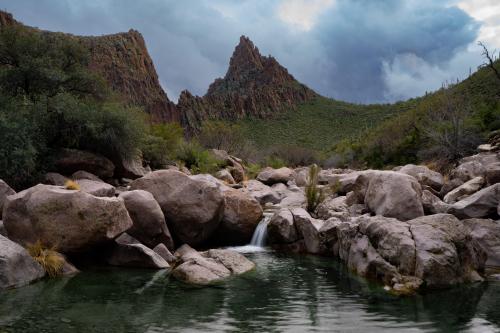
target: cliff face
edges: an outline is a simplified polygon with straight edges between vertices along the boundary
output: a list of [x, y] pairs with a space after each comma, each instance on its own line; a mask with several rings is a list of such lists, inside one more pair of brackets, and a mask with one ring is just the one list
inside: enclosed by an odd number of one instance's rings
[[[175, 104], [170, 101], [161, 86], [152, 60], [147, 50], [144, 39], [140, 33], [134, 30], [128, 32], [111, 35], [94, 37], [70, 36], [76, 38], [89, 49], [91, 58], [89, 68], [101, 75], [113, 90], [123, 96], [130, 104], [143, 107], [152, 117], [154, 121], [162, 122], [181, 121]], [[14, 20], [11, 14], [0, 11], [0, 26], [5, 26], [21, 24]]]
[[256, 46], [246, 37], [242, 36], [239, 44], [235, 49], [230, 61], [229, 68], [224, 78], [215, 80], [210, 86], [206, 95], [202, 97], [194, 96], [187, 91], [182, 93], [177, 107], [181, 116], [181, 123], [187, 128], [195, 130], [199, 128], [202, 121], [209, 119], [237, 120], [246, 117], [271, 118], [280, 112], [294, 107], [317, 96], [315, 92], [299, 82], [283, 67], [272, 57], [263, 57]]

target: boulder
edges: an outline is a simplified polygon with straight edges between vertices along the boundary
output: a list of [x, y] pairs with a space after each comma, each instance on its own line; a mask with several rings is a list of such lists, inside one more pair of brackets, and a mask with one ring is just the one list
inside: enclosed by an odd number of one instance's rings
[[115, 266], [132, 267], [158, 269], [166, 269], [170, 267], [167, 261], [157, 253], [144, 245], [130, 239], [130, 236], [126, 236], [126, 239], [117, 239], [107, 259], [108, 264]]
[[305, 245], [308, 252], [314, 254], [318, 254], [326, 252], [323, 247], [319, 236], [319, 232], [324, 223], [324, 221], [312, 218], [309, 213], [305, 210], [301, 208], [296, 208], [291, 210], [294, 219], [294, 223], [299, 237], [304, 239]]
[[45, 274], [45, 272], [41, 266], [34, 260], [24, 248], [12, 241], [0, 235], [0, 290], [10, 288], [20, 287], [42, 278]]
[[459, 186], [453, 190], [447, 193], [444, 197], [444, 203], [452, 204], [480, 190], [484, 184], [484, 177], [476, 177], [472, 179]]
[[451, 172], [451, 177], [459, 179], [464, 182], [466, 182], [474, 178], [479, 177], [485, 177], [485, 168], [480, 162], [476, 161], [469, 161], [461, 164], [453, 170]]
[[335, 217], [345, 219], [349, 217], [349, 208], [346, 202], [346, 196], [340, 196], [338, 197], [330, 197], [325, 200], [318, 205], [316, 209], [316, 216], [321, 219], [326, 220], [330, 218]]
[[228, 184], [235, 184], [235, 181], [232, 175], [228, 169], [223, 169], [219, 171], [218, 171], [215, 176], [219, 179], [227, 183]]
[[[364, 195], [364, 202], [370, 211], [377, 215], [396, 218], [402, 221], [404, 221], [424, 215], [423, 207], [421, 198], [422, 192], [420, 185], [415, 178], [398, 172], [390, 171], [379, 171], [361, 175], [356, 180], [355, 191], [358, 197]], [[364, 188], [366, 188], [366, 192], [363, 192]]]
[[267, 185], [272, 185], [276, 183], [283, 183], [285, 184], [294, 177], [294, 170], [284, 167], [278, 169], [274, 169], [269, 167], [267, 167], [259, 173], [256, 179], [261, 182]]
[[261, 205], [265, 205], [267, 203], [278, 204], [281, 200], [281, 196], [275, 191], [270, 187], [256, 180], [250, 180], [245, 183], [244, 191], [248, 193], [256, 199]]
[[461, 219], [486, 217], [498, 214], [497, 210], [500, 200], [500, 184], [495, 184], [479, 191], [453, 204], [449, 212], [449, 213], [454, 215]]
[[294, 222], [294, 218], [290, 209], [283, 208], [276, 212], [271, 218], [267, 228], [267, 235], [269, 244], [280, 244], [293, 243], [299, 240], [299, 238]]
[[282, 208], [302, 208], [306, 206], [306, 199], [305, 194], [303, 189], [299, 189], [299, 191], [287, 191], [282, 199], [278, 205]]
[[89, 152], [72, 149], [62, 149], [56, 157], [55, 166], [58, 172], [68, 175], [81, 170], [89, 172], [103, 179], [113, 177], [115, 166], [110, 160], [103, 156]]
[[106, 198], [96, 197], [82, 191], [68, 190], [60, 187], [41, 184], [8, 197], [4, 207], [3, 222], [10, 239], [20, 244], [34, 243], [39, 240], [48, 247], [54, 247], [61, 253], [70, 253], [88, 251], [96, 246], [110, 242], [116, 237], [130, 228], [133, 224], [125, 207], [123, 200], [118, 198]]
[[46, 174], [45, 174], [43, 182], [43, 184], [60, 186], [64, 186], [66, 184], [65, 183], [70, 179], [58, 173], [51, 172]]
[[135, 154], [131, 154], [128, 158], [119, 158], [114, 161], [116, 166], [115, 173], [115, 177], [122, 178], [136, 179], [144, 176], [151, 172], [151, 168], [148, 166], [143, 166], [142, 152], [136, 152]]
[[7, 232], [4, 226], [3, 221], [0, 220], [0, 235], [5, 236], [3, 237], [7, 237]]
[[468, 219], [461, 222], [470, 230], [470, 233], [472, 237], [486, 253], [487, 257], [486, 265], [497, 268], [500, 267], [500, 222], [488, 219]]
[[153, 248], [153, 251], [160, 255], [162, 258], [170, 264], [170, 263], [174, 263], [176, 260], [176, 258], [175, 257], [163, 243], [159, 243], [156, 247]]
[[305, 167], [303, 168], [298, 168], [294, 170], [295, 178], [294, 178], [296, 185], [300, 187], [304, 187], [308, 184], [309, 174], [309, 168]]
[[125, 206], [133, 222], [133, 226], [126, 232], [143, 244], [150, 248], [153, 248], [161, 243], [171, 250], [174, 250], [174, 242], [168, 228], [162, 211], [160, 206], [151, 193], [143, 190], [135, 190], [121, 193], [118, 197], [124, 200]]
[[478, 272], [484, 270], [484, 264], [486, 260], [486, 256], [475, 240], [473, 240], [464, 224], [455, 217], [448, 214], [436, 214], [415, 219], [408, 222], [415, 244], [416, 252], [415, 271], [415, 275], [425, 281], [427, 287], [432, 288], [436, 288], [448, 286], [466, 282], [473, 282], [483, 280]]
[[263, 216], [263, 210], [260, 204], [255, 198], [244, 192], [237, 190], [231, 189], [223, 192], [224, 198], [224, 212], [222, 220], [219, 226], [215, 232], [214, 236], [219, 244], [232, 245], [248, 244], [249, 243], [256, 228]]
[[458, 178], [454, 178], [445, 182], [439, 193], [439, 197], [442, 198], [451, 191], [464, 184], [464, 182]]
[[239, 275], [252, 270], [255, 266], [253, 263], [237, 252], [229, 250], [210, 250], [200, 253], [194, 250], [187, 245], [183, 245], [175, 254], [181, 264], [174, 269], [172, 273], [173, 277], [183, 282], [198, 285], [208, 285], [221, 282], [233, 275]]
[[493, 185], [499, 183], [500, 183], [500, 162], [496, 162], [498, 163], [493, 163], [486, 166], [485, 171], [485, 175], [486, 181], [488, 185]]
[[209, 238], [219, 225], [224, 213], [224, 197], [219, 187], [211, 182], [199, 179], [193, 179], [186, 175], [180, 172], [172, 170], [160, 170], [149, 174], [132, 182], [130, 186], [131, 190], [141, 189], [150, 192], [159, 204], [169, 225], [169, 229], [177, 236], [180, 241], [195, 246], [201, 244]]
[[450, 204], [445, 203], [438, 197], [428, 190], [424, 190], [422, 193], [422, 202], [425, 214], [432, 214], [447, 213], [451, 206]]
[[[84, 180], [82, 179], [91, 180], [97, 182], [103, 182], [100, 178], [91, 173], [87, 172], [88, 171], [79, 170], [71, 175], [71, 179], [76, 180]], [[55, 184], [53, 185], [57, 185], [59, 184]]]
[[421, 185], [425, 185], [430, 187], [438, 191], [440, 190], [444, 183], [444, 177], [438, 172], [429, 169], [428, 167], [419, 165], [407, 164], [397, 171], [411, 176], [415, 178]]
[[214, 157], [218, 160], [224, 163], [224, 167], [225, 165], [236, 183], [239, 183], [245, 180], [245, 170], [242, 164], [242, 161], [235, 157], [230, 155], [226, 151], [215, 149], [208, 150], [212, 155]]
[[79, 184], [81, 191], [85, 192], [97, 197], [115, 197], [115, 187], [109, 184], [99, 181], [92, 180], [86, 179], [80, 179], [76, 182]]
[[2, 180], [0, 180], [0, 216], [2, 215], [4, 203], [7, 197], [16, 193], [7, 183]]

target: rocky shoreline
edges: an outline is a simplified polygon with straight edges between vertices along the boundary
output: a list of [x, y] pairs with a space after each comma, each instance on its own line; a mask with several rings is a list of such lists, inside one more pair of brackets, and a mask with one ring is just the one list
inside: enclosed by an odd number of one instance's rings
[[[102, 157], [87, 153], [67, 151], [57, 165], [59, 173], [47, 174], [46, 182], [17, 193], [4, 182], [0, 182], [0, 208], [2, 212], [0, 227], [0, 289], [19, 287], [42, 278], [46, 273], [38, 261], [32, 258], [25, 247], [38, 243], [58, 254], [65, 264], [59, 268], [61, 274], [75, 274], [78, 270], [70, 263], [82, 260], [108, 265], [170, 270], [173, 277], [185, 283], [204, 285], [218, 283], [231, 276], [254, 270], [255, 265], [238, 252], [216, 248], [248, 244], [266, 209], [274, 212], [268, 224], [268, 244], [277, 250], [331, 256], [345, 263], [349, 269], [361, 276], [378, 281], [394, 293], [407, 294], [426, 289], [445, 288], [459, 284], [484, 281], [487, 277], [487, 267], [498, 267], [500, 263], [500, 224], [497, 220], [500, 213], [500, 158], [495, 146], [483, 145], [480, 153], [463, 159], [447, 177], [425, 166], [407, 165], [389, 171], [332, 169], [319, 171], [318, 188], [328, 189], [328, 196], [312, 211], [307, 211], [305, 188], [309, 183], [309, 168], [266, 168], [259, 173], [255, 180], [246, 180], [245, 168], [242, 161], [222, 151], [211, 152], [227, 165], [214, 176], [208, 175], [191, 175], [188, 170], [176, 168], [152, 171], [130, 163], [122, 167], [132, 179], [112, 179], [114, 165]], [[73, 180], [75, 188], [68, 186], [68, 179]]]

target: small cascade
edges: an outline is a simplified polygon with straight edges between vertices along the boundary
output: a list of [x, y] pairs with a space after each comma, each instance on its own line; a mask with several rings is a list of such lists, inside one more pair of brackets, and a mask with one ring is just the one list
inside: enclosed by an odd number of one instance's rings
[[262, 220], [259, 223], [255, 230], [250, 243], [250, 246], [263, 247], [264, 247], [266, 239], [267, 233], [267, 227], [272, 216], [271, 214], [266, 214]]

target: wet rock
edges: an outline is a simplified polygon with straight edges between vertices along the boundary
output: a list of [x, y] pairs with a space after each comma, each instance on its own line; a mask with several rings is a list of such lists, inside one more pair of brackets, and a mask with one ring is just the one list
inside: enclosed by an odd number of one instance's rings
[[3, 289], [19, 287], [26, 285], [43, 277], [45, 273], [43, 269], [28, 253], [24, 248], [19, 245], [0, 235], [0, 290]]
[[6, 198], [4, 209], [3, 222], [10, 239], [20, 244], [34, 243], [39, 240], [45, 245], [51, 247], [56, 247], [57, 251], [64, 253], [83, 252], [102, 244], [108, 243], [133, 225], [122, 199], [114, 198], [104, 198], [96, 197], [82, 191], [67, 190], [60, 187], [41, 184]]
[[294, 222], [294, 218], [290, 209], [284, 208], [275, 213], [270, 220], [267, 229], [268, 234], [267, 235], [269, 244], [293, 243], [300, 239], [296, 230]]
[[133, 222], [133, 226], [126, 232], [148, 247], [153, 248], [161, 243], [171, 250], [174, 250], [174, 242], [166, 223], [163, 213], [160, 206], [149, 191], [138, 190], [135, 190], [121, 193], [119, 197], [123, 199], [126, 207]]
[[170, 264], [176, 261], [176, 259], [175, 257], [163, 243], [159, 243], [156, 247], [153, 248], [153, 251], [160, 255], [162, 258]]
[[129, 235], [126, 239], [117, 239], [115, 244], [112, 249], [107, 260], [108, 264], [115, 266], [144, 268], [159, 269], [166, 269], [171, 267], [166, 260], [161, 256], [159, 254], [137, 241], [131, 240]]
[[224, 213], [224, 197], [219, 187], [212, 182], [200, 179], [193, 179], [186, 175], [180, 172], [172, 170], [160, 170], [149, 174], [132, 182], [130, 186], [131, 190], [141, 189], [152, 193], [154, 197], [162, 209], [170, 230], [178, 237], [180, 241], [195, 246], [201, 244], [210, 237], [219, 225]]

